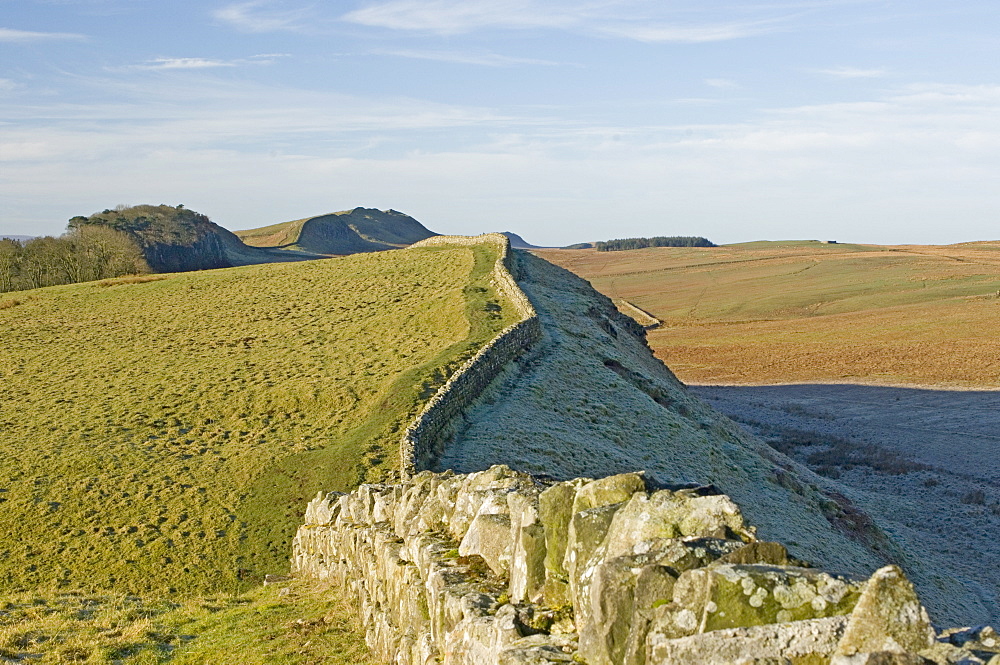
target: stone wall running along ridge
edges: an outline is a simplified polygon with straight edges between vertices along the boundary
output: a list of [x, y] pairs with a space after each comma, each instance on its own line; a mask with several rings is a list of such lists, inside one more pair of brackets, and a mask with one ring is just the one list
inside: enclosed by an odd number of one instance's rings
[[641, 472], [555, 483], [497, 466], [469, 475], [423, 472], [398, 485], [363, 485], [349, 494], [321, 494], [311, 502], [293, 544], [292, 573], [343, 587], [361, 611], [368, 645], [379, 660], [397, 665], [542, 665], [548, 663], [603, 665], [743, 664], [770, 665], [912, 665], [938, 663], [1000, 665], [1000, 640], [990, 627], [935, 633], [909, 581], [894, 565], [880, 569], [867, 579], [831, 574], [791, 559], [783, 545], [758, 541], [733, 501], [709, 488], [661, 489], [650, 487]]
[[536, 310], [515, 281], [516, 262], [508, 237], [498, 233], [490, 233], [474, 237], [458, 236], [437, 236], [415, 243], [412, 247], [458, 244], [462, 245], [497, 244], [499, 251], [491, 276], [491, 281], [499, 293], [513, 304], [522, 319], [507, 327], [462, 365], [434, 395], [404, 432], [400, 442], [400, 474], [405, 480], [419, 470], [432, 468], [442, 452], [445, 444], [455, 432], [455, 426], [470, 405], [510, 362], [541, 337], [541, 328]]

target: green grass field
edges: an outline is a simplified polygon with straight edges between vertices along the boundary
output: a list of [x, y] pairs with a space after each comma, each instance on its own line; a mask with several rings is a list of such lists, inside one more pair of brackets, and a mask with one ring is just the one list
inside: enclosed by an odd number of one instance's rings
[[495, 259], [495, 248], [448, 246], [165, 276], [154, 280], [80, 284], [18, 293], [18, 304], [0, 308], [0, 530], [0, 581], [6, 591], [72, 589], [155, 595], [235, 594], [258, 585], [264, 573], [286, 573], [291, 539], [307, 501], [319, 490], [347, 489], [364, 480], [378, 480], [395, 469], [399, 433], [448, 374], [516, 316], [508, 306], [496, 314], [488, 275]]
[[58, 663], [113, 663], [117, 665], [151, 665], [168, 662], [177, 665], [245, 665], [255, 663], [324, 663], [330, 665], [367, 665], [373, 662], [366, 648], [356, 614], [337, 591], [310, 581], [291, 581], [280, 587], [259, 587], [239, 596], [226, 595], [175, 599], [153, 599], [123, 594], [85, 594], [70, 592], [23, 593], [7, 595], [0, 603], [0, 656], [5, 662]]
[[948, 246], [882, 246], [793, 241], [744, 243], [713, 248], [659, 248], [603, 253], [590, 250], [547, 250], [538, 254], [583, 276], [607, 296], [626, 300], [659, 318], [664, 325], [648, 334], [650, 346], [684, 381], [699, 383], [775, 383], [813, 381], [853, 381], [967, 387], [1000, 386], [1000, 343], [993, 331], [1000, 312], [1000, 243], [972, 243]]

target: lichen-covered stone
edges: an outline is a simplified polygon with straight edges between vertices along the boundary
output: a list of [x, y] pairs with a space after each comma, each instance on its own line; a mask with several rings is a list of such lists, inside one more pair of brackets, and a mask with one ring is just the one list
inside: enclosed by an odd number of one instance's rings
[[633, 494], [624, 506], [616, 514], [608, 534], [608, 556], [613, 557], [627, 553], [639, 542], [651, 539], [666, 539], [682, 537], [707, 537], [724, 538], [736, 536], [752, 540], [752, 535], [746, 527], [738, 507], [727, 497], [722, 495], [698, 496], [683, 491], [675, 492], [660, 490], [648, 496], [643, 492]]
[[581, 592], [581, 603], [575, 615], [580, 636], [580, 654], [591, 665], [615, 665], [623, 662], [637, 610], [649, 610], [658, 599], [670, 598], [677, 572], [667, 566], [657, 564], [658, 560], [666, 558], [658, 551], [645, 554], [619, 557], [596, 566], [593, 575]]
[[624, 504], [620, 503], [591, 508], [574, 514], [570, 523], [566, 552], [565, 565], [568, 575], [572, 605], [578, 612], [581, 604], [579, 594], [581, 576], [593, 570], [589, 563], [594, 552], [603, 542], [616, 511]]
[[539, 496], [539, 521], [543, 526], [546, 550], [545, 559], [545, 581], [543, 594], [546, 604], [555, 607], [571, 605], [568, 574], [564, 564], [569, 528], [573, 513], [573, 506], [577, 490], [592, 480], [582, 478], [556, 484], [544, 490]]
[[740, 564], [744, 565], [763, 564], [781, 566], [793, 565], [789, 557], [787, 549], [782, 545], [778, 543], [762, 541], [756, 541], [747, 544], [735, 550], [720, 557], [717, 563]]
[[[591, 664], [621, 663], [626, 657], [629, 643], [640, 644], [644, 642], [648, 623], [637, 620], [637, 614], [672, 600], [674, 582], [681, 572], [707, 565], [720, 557], [741, 547], [742, 542], [711, 539], [658, 539], [644, 540], [632, 547], [633, 553], [609, 559], [606, 554], [610, 543], [610, 534], [590, 558], [593, 573], [580, 575], [580, 600], [575, 618], [581, 635], [581, 655]], [[641, 654], [636, 653], [632, 659], [642, 661]]]
[[615, 504], [627, 501], [637, 493], [645, 493], [645, 481], [643, 475], [639, 473], [626, 473], [607, 477], [586, 483], [577, 490], [574, 498], [572, 510], [573, 514], [594, 508]]
[[513, 602], [527, 601], [538, 602], [542, 600], [545, 581], [545, 559], [546, 551], [544, 530], [541, 524], [536, 523], [520, 527], [514, 541], [514, 548], [511, 560], [510, 583], [510, 595]]
[[722, 629], [780, 623], [848, 614], [853, 609], [864, 587], [864, 582], [811, 569], [760, 565], [743, 565], [723, 564], [683, 572], [674, 587], [673, 601], [660, 609], [652, 630], [669, 638]]
[[523, 491], [510, 493], [507, 497], [510, 514], [512, 549], [511, 553], [509, 594], [512, 602], [533, 601], [540, 600], [545, 578], [545, 569], [544, 565], [546, 552], [544, 529], [539, 522], [539, 496], [542, 488], [531, 488]]
[[658, 665], [731, 665], [745, 659], [789, 659], [796, 663], [825, 663], [836, 647], [847, 621], [846, 617], [840, 616], [785, 623], [723, 629], [672, 639], [657, 631], [650, 631], [647, 641], [648, 663]]
[[868, 652], [851, 655], [836, 655], [830, 660], [830, 665], [933, 665], [933, 662], [917, 654], [894, 651], [883, 651], [879, 652]]
[[449, 518], [448, 529], [452, 536], [459, 540], [463, 539], [470, 524], [481, 513], [501, 514], [509, 512], [507, 497], [509, 493], [520, 488], [532, 487], [534, 483], [527, 474], [514, 471], [503, 465], [496, 465], [484, 471], [467, 475], [456, 493], [454, 507]]
[[509, 570], [512, 547], [510, 516], [506, 514], [480, 514], [474, 518], [458, 548], [459, 554], [463, 556], [480, 555], [497, 575], [503, 575]]
[[506, 649], [499, 653], [496, 665], [547, 665], [551, 663], [567, 664], [576, 662], [574, 656], [576, 649], [575, 644], [572, 640], [562, 636], [534, 635], [515, 641]]
[[872, 575], [851, 614], [845, 634], [837, 650], [837, 654], [848, 656], [859, 653], [890, 651], [895, 652], [916, 652], [930, 647], [936, 638], [926, 611], [920, 603], [913, 586], [897, 566], [888, 566], [878, 570]]
[[977, 626], [945, 631], [940, 638], [945, 639], [951, 644], [963, 648], [982, 652], [1000, 654], [1000, 635], [992, 626]]
[[[375, 659], [396, 665], [539, 665], [582, 661], [594, 665], [667, 665], [671, 663], [801, 665], [887, 664], [982, 665], [997, 635], [989, 628], [952, 631], [920, 650], [933, 637], [922, 608], [899, 569], [885, 568], [864, 582], [785, 564], [793, 561], [779, 544], [756, 542], [729, 499], [686, 491], [646, 493], [639, 473], [551, 486], [501, 466], [469, 476], [421, 473], [399, 486], [366, 485], [347, 495], [320, 495], [311, 502], [306, 515], [315, 522], [302, 526], [294, 538], [293, 572], [339, 585], [355, 603]], [[552, 605], [548, 590], [553, 580], [569, 587], [568, 601]], [[626, 490], [633, 492], [620, 502], [594, 506], [622, 496]]]

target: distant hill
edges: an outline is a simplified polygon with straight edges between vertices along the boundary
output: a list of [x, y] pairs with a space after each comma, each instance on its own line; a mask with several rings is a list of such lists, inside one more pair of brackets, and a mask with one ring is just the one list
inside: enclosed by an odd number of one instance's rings
[[156, 272], [178, 272], [229, 267], [280, 261], [310, 259], [318, 256], [299, 252], [278, 252], [247, 246], [236, 235], [211, 221], [206, 215], [187, 209], [182, 205], [139, 205], [135, 206], [121, 206], [85, 217], [77, 216], [68, 221], [70, 231], [91, 226], [102, 226], [126, 233], [139, 245], [150, 268]]
[[501, 233], [506, 236], [511, 241], [511, 247], [518, 249], [540, 249], [541, 246], [534, 245], [527, 242], [519, 235], [508, 231], [506, 231]]
[[383, 211], [359, 207], [352, 210], [333, 213], [276, 224], [264, 227], [235, 232], [237, 237], [246, 245], [253, 247], [302, 252], [321, 255], [341, 255], [401, 248], [436, 235], [410, 216], [394, 210]]
[[0, 240], [7, 239], [22, 242], [33, 239], [35, 236], [19, 235], [0, 234]]

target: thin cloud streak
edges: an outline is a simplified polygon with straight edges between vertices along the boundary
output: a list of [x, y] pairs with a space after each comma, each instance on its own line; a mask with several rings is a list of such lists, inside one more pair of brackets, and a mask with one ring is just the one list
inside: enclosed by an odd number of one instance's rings
[[492, 53], [479, 53], [448, 51], [402, 50], [375, 50], [374, 54], [433, 61], [494, 67], [505, 67], [522, 65], [558, 66], [560, 63], [554, 61], [508, 56]]
[[287, 54], [262, 54], [233, 60], [222, 60], [197, 57], [157, 58], [138, 65], [132, 65], [130, 69], [146, 70], [150, 71], [161, 70], [195, 70], [217, 68], [235, 67], [245, 65], [263, 65], [272, 64], [276, 59], [287, 56]]
[[232, 67], [236, 64], [231, 62], [201, 58], [188, 57], [190, 58], [161, 58], [155, 59], [144, 65], [137, 65], [136, 68], [141, 69], [153, 70], [170, 69], [200, 69], [222, 67]]
[[689, 25], [684, 26], [664, 24], [652, 25], [637, 23], [623, 23], [607, 25], [598, 28], [597, 32], [610, 36], [630, 39], [635, 41], [651, 43], [674, 43], [691, 44], [726, 41], [768, 34], [782, 29], [776, 21], [755, 21], [740, 23]]
[[227, 24], [242, 32], [255, 33], [277, 32], [284, 31], [296, 32], [304, 30], [307, 26], [308, 11], [302, 9], [282, 11], [267, 9], [271, 3], [266, 0], [255, 0], [250, 2], [235, 3], [213, 11], [212, 15], [215, 19]]
[[540, 3], [533, 0], [391, 0], [352, 11], [341, 16], [342, 21], [372, 27], [447, 35], [457, 35], [490, 28], [511, 29], [554, 29], [599, 36], [620, 38], [649, 43], [701, 43], [731, 40], [766, 34], [785, 29], [785, 24], [794, 16], [786, 16], [738, 21], [717, 21], [711, 20], [678, 22], [667, 20], [659, 15], [672, 13], [643, 3], [624, 0], [584, 3]]
[[396, 30], [419, 31], [447, 35], [466, 33], [479, 29], [495, 27], [521, 29], [544, 28], [568, 28], [579, 22], [579, 18], [564, 10], [546, 10], [527, 0], [393, 0], [351, 11], [341, 16], [341, 20], [371, 27], [378, 27]]
[[883, 78], [888, 75], [888, 71], [883, 68], [870, 68], [840, 67], [833, 68], [810, 70], [816, 73], [822, 74], [836, 78], [848, 79]]
[[74, 40], [79, 41], [88, 39], [85, 35], [74, 33], [48, 32], [40, 32], [28, 31], [6, 28], [0, 28], [0, 43], [28, 43], [44, 41]]

